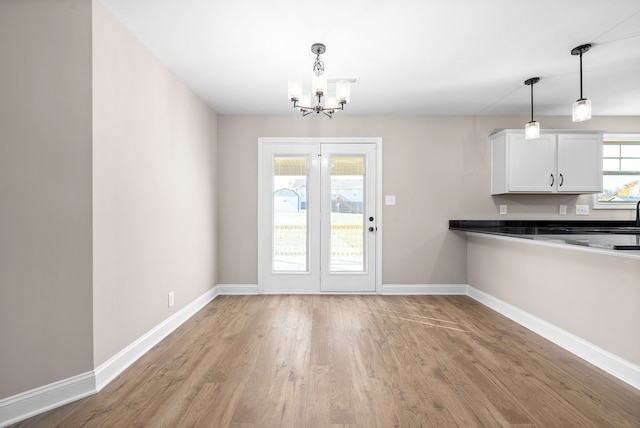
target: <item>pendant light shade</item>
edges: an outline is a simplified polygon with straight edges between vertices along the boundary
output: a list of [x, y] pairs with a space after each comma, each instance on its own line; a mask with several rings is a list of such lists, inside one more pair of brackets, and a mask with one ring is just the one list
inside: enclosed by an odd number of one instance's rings
[[318, 74], [314, 73], [312, 76], [312, 91], [316, 96], [320, 96], [324, 95], [327, 91], [327, 76], [322, 72]]
[[525, 126], [525, 139], [535, 139], [539, 138], [540, 134], [540, 131], [539, 122], [533, 121], [529, 121]]
[[336, 90], [338, 101], [341, 103], [348, 103], [350, 100], [350, 82], [346, 80], [339, 80], [336, 84]]
[[539, 138], [540, 134], [540, 127], [538, 122], [534, 121], [533, 108], [533, 85], [538, 82], [539, 82], [540, 78], [538, 77], [534, 77], [526, 80], [524, 83], [531, 87], [531, 119], [525, 126], [525, 139], [535, 139]]
[[583, 97], [582, 61], [582, 55], [590, 50], [592, 44], [585, 44], [574, 48], [571, 52], [572, 55], [579, 55], [580, 61], [580, 98], [572, 105], [572, 118], [573, 122], [577, 122], [589, 120], [591, 117], [591, 101]]
[[299, 101], [302, 95], [302, 89], [303, 89], [301, 81], [297, 80], [290, 79], [288, 83], [288, 96], [291, 101]]
[[580, 99], [573, 103], [572, 110], [572, 118], [573, 122], [577, 122], [589, 120], [591, 117], [591, 101], [588, 99]]

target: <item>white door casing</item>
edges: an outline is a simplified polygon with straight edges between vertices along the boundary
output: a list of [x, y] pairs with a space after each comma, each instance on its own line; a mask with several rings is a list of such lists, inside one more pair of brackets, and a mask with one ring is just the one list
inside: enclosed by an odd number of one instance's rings
[[258, 290], [262, 293], [371, 293], [381, 290], [381, 182], [382, 138], [259, 138], [258, 193]]

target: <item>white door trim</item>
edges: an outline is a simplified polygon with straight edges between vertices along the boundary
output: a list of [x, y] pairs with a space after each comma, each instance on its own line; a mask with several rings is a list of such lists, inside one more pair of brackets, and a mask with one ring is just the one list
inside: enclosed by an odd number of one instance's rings
[[264, 293], [264, 264], [271, 262], [265, 259], [262, 249], [266, 238], [265, 233], [270, 233], [271, 225], [267, 223], [267, 216], [262, 211], [264, 205], [262, 187], [263, 166], [261, 161], [263, 157], [263, 148], [265, 144], [278, 144], [323, 143], [338, 144], [342, 143], [353, 144], [372, 143], [376, 145], [377, 156], [376, 202], [377, 219], [376, 254], [376, 270], [375, 274], [376, 294], [380, 294], [382, 290], [382, 243], [383, 239], [382, 186], [382, 178], [383, 172], [382, 167], [383, 141], [382, 137], [262, 137], [258, 137], [258, 208], [257, 212], [258, 238], [258, 293]]

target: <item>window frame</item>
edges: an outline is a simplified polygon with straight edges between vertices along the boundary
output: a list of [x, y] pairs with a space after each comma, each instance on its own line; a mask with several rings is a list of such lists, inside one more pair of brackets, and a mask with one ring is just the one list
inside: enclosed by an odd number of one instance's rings
[[[636, 208], [637, 201], [619, 202], [601, 202], [598, 200], [600, 192], [593, 194], [593, 209], [612, 209], [635, 210]], [[610, 133], [605, 133], [603, 137], [603, 145], [606, 143], [617, 143], [615, 142], [625, 143], [638, 142], [640, 145], [640, 133], [626, 133], [622, 134]], [[605, 174], [603, 169], [602, 175], [604, 179]]]

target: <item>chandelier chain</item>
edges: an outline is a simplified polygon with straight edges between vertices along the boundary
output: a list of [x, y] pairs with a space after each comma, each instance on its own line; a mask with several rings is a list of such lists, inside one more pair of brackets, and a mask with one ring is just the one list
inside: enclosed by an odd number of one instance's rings
[[324, 68], [324, 62], [320, 60], [320, 54], [317, 54], [317, 57], [315, 61], [313, 66], [313, 70], [316, 76], [319, 76], [324, 73], [325, 69]]

